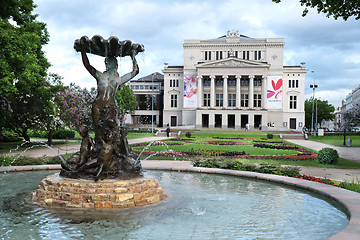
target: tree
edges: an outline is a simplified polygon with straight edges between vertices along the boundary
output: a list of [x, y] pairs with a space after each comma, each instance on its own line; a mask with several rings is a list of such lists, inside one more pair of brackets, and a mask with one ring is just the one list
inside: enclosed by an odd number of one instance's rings
[[345, 124], [345, 128], [350, 128], [350, 129], [359, 125], [360, 125], [360, 105], [358, 104], [357, 104], [350, 109], [345, 112], [344, 116]]
[[49, 38], [45, 23], [36, 21], [37, 16], [31, 13], [35, 7], [32, 0], [25, 1], [6, 1], [1, 3], [0, 18], [0, 100], [1, 129], [8, 128], [18, 133], [27, 141], [31, 140], [27, 134], [27, 130], [33, 128], [38, 127], [43, 123], [43, 119], [48, 116], [49, 103], [54, 94], [54, 90], [46, 80], [47, 70], [50, 65], [46, 59], [45, 54], [42, 50], [42, 46], [48, 42]]
[[120, 111], [120, 119], [121, 125], [124, 123], [126, 114], [133, 114], [137, 107], [137, 103], [136, 98], [131, 88], [128, 85], [122, 84], [120, 90], [118, 90], [115, 96], [116, 101]]
[[[333, 17], [336, 21], [339, 17], [342, 18], [346, 21], [349, 17], [354, 16], [356, 20], [360, 19], [360, 1], [356, 0], [300, 0], [300, 2], [301, 6], [305, 6], [302, 16], [306, 16], [309, 11], [308, 7], [309, 8], [316, 8], [319, 14], [321, 12], [325, 13], [327, 17]], [[276, 3], [280, 3], [282, 1], [280, 0], [271, 0]]]
[[[315, 97], [314, 114], [314, 124], [317, 124], [315, 123], [316, 115], [315, 117], [316, 109], [316, 101], [317, 103], [317, 117], [319, 123], [320, 121], [320, 124], [322, 120], [333, 120], [335, 117], [335, 113], [334, 115], [335, 108], [333, 105], [329, 104], [327, 100], [323, 100], [317, 99]], [[308, 100], [307, 98], [305, 101], [305, 122], [307, 127], [311, 127], [312, 117], [312, 113], [313, 99], [312, 97]]]

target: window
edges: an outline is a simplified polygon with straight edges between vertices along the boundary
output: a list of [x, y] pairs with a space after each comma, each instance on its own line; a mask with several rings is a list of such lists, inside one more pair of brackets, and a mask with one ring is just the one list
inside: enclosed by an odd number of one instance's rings
[[204, 100], [203, 105], [205, 107], [210, 107], [210, 94], [204, 94], [203, 102]]
[[258, 51], [258, 60], [261, 60], [261, 51]]
[[290, 109], [297, 109], [297, 96], [290, 96]]
[[261, 94], [254, 94], [254, 105], [252, 106], [257, 107], [261, 107]]
[[247, 53], [247, 58], [245, 59], [249, 60], [250, 56], [250, 52], [248, 50]]
[[216, 107], [222, 107], [223, 105], [223, 94], [216, 94]]
[[179, 87], [179, 80], [177, 78], [176, 83], [176, 87]]
[[223, 79], [217, 78], [216, 81], [216, 86], [223, 86]]
[[207, 78], [204, 77], [203, 82], [203, 86], [211, 86], [211, 79]]
[[228, 107], [236, 107], [236, 94], [228, 94]]
[[232, 76], [230, 76], [228, 80], [228, 86], [231, 87], [232, 86], [236, 86], [236, 78]]
[[171, 106], [172, 108], [176, 108], [177, 106], [177, 95], [171, 95]]
[[243, 51], [243, 59], [246, 59], [246, 53], [247, 52]]
[[261, 86], [262, 81], [261, 77], [255, 77], [254, 80], [254, 86]]
[[299, 81], [297, 80], [289, 80], [289, 88], [298, 88], [299, 86]]
[[249, 84], [249, 80], [247, 79], [241, 79], [241, 86], [248, 86]]
[[172, 87], [172, 80], [170, 78], [170, 87]]
[[248, 94], [241, 94], [241, 107], [248, 107]]
[[235, 57], [238, 58], [238, 51], [235, 51]]
[[211, 51], [205, 51], [205, 60], [211, 60]]

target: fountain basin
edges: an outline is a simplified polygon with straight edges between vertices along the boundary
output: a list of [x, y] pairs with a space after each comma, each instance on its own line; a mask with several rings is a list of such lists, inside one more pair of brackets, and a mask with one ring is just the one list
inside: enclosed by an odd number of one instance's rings
[[166, 198], [166, 194], [163, 193], [163, 189], [153, 177], [139, 177], [128, 179], [106, 179], [96, 182], [86, 179], [75, 179], [60, 177], [58, 172], [44, 178], [33, 195], [33, 200], [43, 205], [74, 208], [123, 208], [141, 206], [158, 202]]
[[[188, 199], [192, 200], [196, 198], [195, 195], [187, 198], [182, 196], [177, 187], [184, 185], [182, 180], [179, 186], [169, 187], [170, 178], [167, 173], [162, 177], [156, 176], [160, 183], [164, 188], [168, 196], [161, 204], [151, 204], [146, 206], [116, 211], [110, 210], [111, 214], [104, 217], [107, 219], [111, 217], [111, 222], [106, 221], [107, 225], [111, 225], [112, 231], [99, 229], [96, 225], [102, 224], [102, 218], [101, 213], [107, 213], [96, 209], [86, 209], [85, 211], [72, 208], [59, 208], [67, 212], [61, 215], [57, 212], [50, 211], [43, 207], [32, 210], [31, 218], [25, 214], [20, 214], [25, 218], [24, 228], [14, 228], [7, 212], [1, 214], [0, 221], [3, 226], [3, 233], [0, 232], [0, 237], [13, 236], [18, 236], [19, 232], [25, 232], [24, 236], [34, 235], [38, 236], [36, 230], [38, 226], [34, 226], [34, 221], [41, 224], [40, 234], [45, 234], [50, 231], [55, 236], [66, 234], [68, 240], [71, 234], [75, 234], [72, 239], [84, 239], [80, 236], [87, 235], [92, 236], [91, 232], [108, 236], [112, 234], [117, 234], [116, 236], [129, 236], [122, 239], [128, 239], [142, 231], [143, 227], [150, 228], [147, 237], [149, 239], [158, 239], [154, 234], [156, 233], [150, 222], [153, 224], [163, 224], [168, 223], [168, 217], [175, 218], [183, 214], [183, 205], [190, 202], [184, 202]], [[189, 163], [175, 161], [143, 161], [143, 169], [172, 170], [178, 172], [192, 172], [216, 174], [213, 176], [229, 175], [247, 179], [259, 179], [272, 182], [279, 183], [281, 188], [284, 188], [283, 184], [313, 192], [321, 194], [317, 196], [325, 196], [325, 199], [339, 203], [345, 218], [342, 227], [334, 229], [333, 225], [335, 218], [328, 219], [322, 218], [318, 221], [309, 216], [305, 218], [304, 222], [308, 222], [311, 227], [327, 232], [325, 236], [318, 236], [318, 230], [311, 234], [307, 229], [303, 230], [308, 234], [310, 234], [308, 239], [324, 239], [328, 237], [333, 240], [336, 239], [360, 239], [360, 211], [359, 207], [360, 198], [360, 194], [339, 188], [313, 182], [297, 179], [279, 176], [248, 172], [220, 169], [196, 168], [189, 166]], [[7, 198], [7, 196], [15, 196], [17, 192], [34, 191], [43, 177], [49, 174], [49, 172], [42, 172], [40, 176], [36, 172], [31, 173], [23, 172], [19, 172], [15, 175], [9, 174], [0, 174], [1, 179], [0, 184], [1, 199]], [[185, 222], [189, 229], [178, 228], [178, 226], [183, 226], [184, 222], [173, 222], [172, 231], [176, 231], [185, 232], [191, 235], [193, 230], [198, 228], [190, 222], [191, 218], [187, 218]], [[44, 169], [42, 165], [21, 168], [15, 167], [4, 167], [0, 168], [0, 172], [12, 172], [14, 171]], [[322, 207], [324, 204], [317, 205], [311, 204], [309, 212], [313, 212], [318, 216], [318, 206]], [[202, 209], [195, 207], [191, 207], [190, 211], [202, 216]], [[297, 237], [291, 236], [290, 239], [306, 239], [306, 235], [301, 235], [301, 229], [297, 229], [299, 235]], [[156, 235], [170, 236], [174, 239], [185, 239], [175, 237], [169, 233], [166, 235], [165, 230]], [[245, 204], [238, 198], [234, 206], [242, 206]], [[299, 218], [295, 218], [296, 228], [299, 228], [297, 224], [303, 221]], [[82, 219], [78, 220], [71, 214], [76, 212]], [[261, 218], [267, 223], [268, 215], [262, 214]], [[223, 186], [224, 182], [213, 182], [213, 185]], [[222, 237], [231, 236], [224, 229]], [[16, 219], [17, 226], [22, 227], [21, 220]], [[84, 222], [83, 218], [89, 217], [91, 223]], [[163, 213], [161, 209], [170, 209], [170, 213]], [[223, 224], [217, 216], [215, 224]], [[135, 220], [135, 224], [129, 224], [129, 218]], [[201, 220], [194, 218], [196, 224], [201, 224]], [[244, 236], [235, 239], [249, 239], [245, 234]], [[29, 227], [31, 232], [27, 232], [27, 223], [32, 226]], [[118, 229], [125, 225], [124, 233]], [[190, 182], [186, 182], [188, 187], [194, 185]], [[51, 166], [52, 170], [56, 167], [61, 170], [60, 166]], [[227, 203], [221, 196], [218, 200]], [[185, 173], [183, 179], [187, 179], [189, 175]], [[233, 208], [231, 217], [236, 216]], [[10, 183], [17, 188], [10, 188], [9, 183]], [[161, 217], [156, 220], [152, 219], [148, 220], [145, 219]], [[241, 230], [234, 227], [233, 229], [237, 232]], [[225, 222], [231, 221], [226, 216]], [[248, 231], [256, 232], [256, 228]], [[201, 202], [207, 197], [202, 196]], [[285, 239], [287, 238], [276, 237], [276, 239]], [[194, 191], [198, 195], [203, 193]], [[73, 233], [69, 233], [69, 226]], [[219, 192], [213, 193], [219, 196]], [[248, 209], [245, 205], [242, 209]], [[223, 210], [219, 216], [223, 216]], [[161, 230], [164, 226], [158, 226]], [[264, 238], [270, 239], [270, 235]], [[49, 236], [42, 238], [49, 239]], [[26, 175], [25, 179], [21, 175]], [[10, 202], [15, 202], [12, 198]], [[300, 212], [300, 216], [305, 215]], [[254, 239], [254, 234], [250, 239]], [[204, 239], [202, 238], [192, 238], [195, 239]], [[274, 226], [278, 229], [280, 226]], [[46, 169], [50, 169], [47, 165]]]

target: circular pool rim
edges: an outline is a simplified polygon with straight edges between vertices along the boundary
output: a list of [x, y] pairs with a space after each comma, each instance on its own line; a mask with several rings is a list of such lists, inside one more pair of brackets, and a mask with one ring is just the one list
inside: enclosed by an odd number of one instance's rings
[[[336, 240], [340, 240], [344, 239], [351, 240], [360, 239], [360, 194], [348, 190], [333, 186], [301, 179], [269, 174], [265, 174], [253, 172], [232, 170], [212, 168], [207, 168], [188, 166], [177, 164], [178, 161], [151, 161], [151, 164], [147, 164], [143, 161], [143, 168], [149, 170], [164, 170], [169, 171], [192, 172], [227, 175], [256, 179], [278, 183], [303, 189], [316, 193], [333, 200], [340, 204], [345, 209], [349, 219], [349, 223], [343, 230], [327, 239]], [[0, 172], [13, 172], [39, 170], [54, 170], [61, 169], [61, 165], [34, 165], [32, 166], [22, 166], [0, 167]], [[161, 164], [165, 162], [167, 164]]]

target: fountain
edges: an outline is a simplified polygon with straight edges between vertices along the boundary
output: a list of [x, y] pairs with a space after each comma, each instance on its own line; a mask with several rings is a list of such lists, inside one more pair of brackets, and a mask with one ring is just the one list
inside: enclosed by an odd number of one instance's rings
[[[92, 106], [92, 115], [95, 132], [94, 140], [90, 137], [87, 126], [81, 126], [79, 132], [82, 137], [80, 151], [72, 156], [68, 161], [61, 163], [62, 169], [60, 174], [51, 175], [42, 180], [34, 196], [34, 200], [42, 204], [75, 208], [120, 208], [144, 205], [160, 201], [166, 197], [163, 190], [153, 178], [147, 178], [143, 177], [141, 164], [139, 159], [131, 154], [130, 148], [126, 138], [127, 132], [126, 128], [120, 126], [118, 108], [115, 101], [115, 93], [121, 85], [129, 81], [138, 74], [139, 69], [135, 56], [145, 50], [142, 44], [133, 44], [130, 40], [122, 41], [113, 36], [106, 40], [102, 36], [96, 35], [90, 39], [86, 35], [74, 41], [74, 49], [81, 53], [84, 66], [97, 81], [97, 96]], [[117, 71], [118, 66], [117, 57], [126, 57], [131, 56], [133, 70], [120, 77]], [[90, 64], [87, 53], [105, 57], [106, 72], [99, 72]]]

